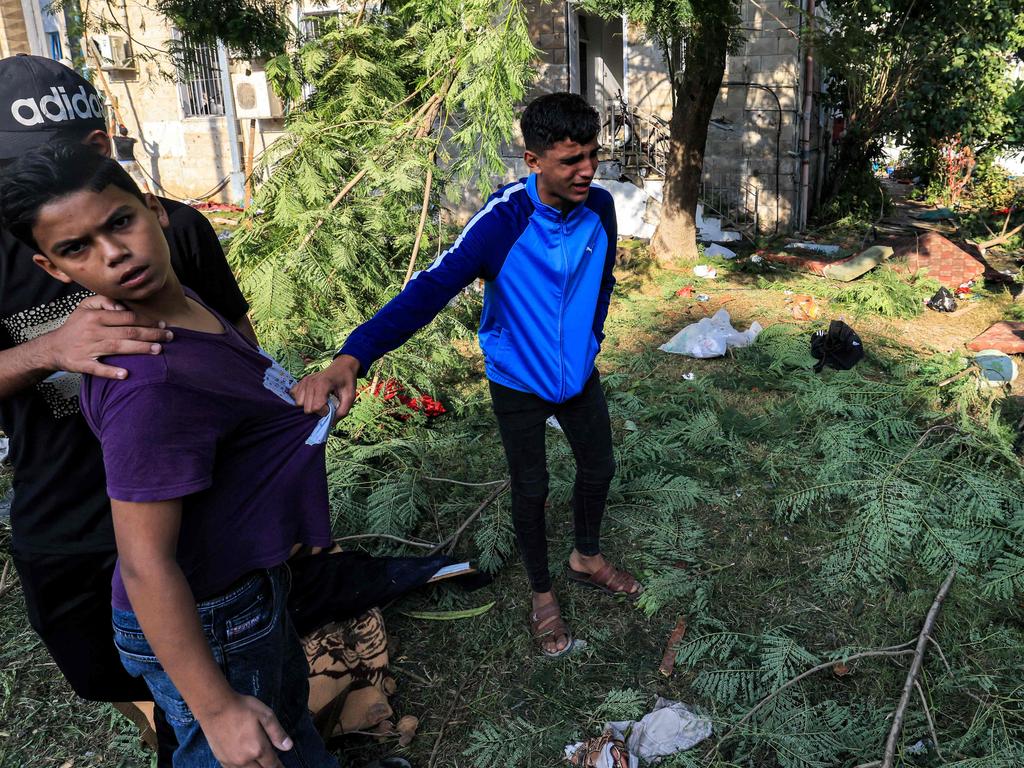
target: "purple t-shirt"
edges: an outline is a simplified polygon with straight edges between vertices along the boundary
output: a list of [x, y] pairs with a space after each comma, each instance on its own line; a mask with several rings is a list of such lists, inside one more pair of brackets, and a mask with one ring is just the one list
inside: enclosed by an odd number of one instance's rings
[[[182, 517], [176, 557], [197, 601], [215, 596], [250, 571], [283, 563], [296, 543], [324, 547], [332, 545], [323, 443], [307, 442], [320, 420], [285, 400], [289, 375], [222, 318], [226, 331], [218, 335], [173, 327], [174, 340], [165, 346], [163, 354], [107, 357], [104, 362], [128, 369], [129, 377], [121, 381], [84, 376], [80, 399], [84, 416], [102, 444], [109, 496], [119, 501], [144, 502], [182, 498]], [[118, 609], [131, 610], [118, 566], [112, 582], [112, 603]]]

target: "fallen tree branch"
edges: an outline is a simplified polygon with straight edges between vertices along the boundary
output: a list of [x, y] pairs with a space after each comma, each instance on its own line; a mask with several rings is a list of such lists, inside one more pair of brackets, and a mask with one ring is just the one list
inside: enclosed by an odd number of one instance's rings
[[409, 540], [396, 536], [388, 534], [371, 534], [361, 534], [335, 538], [335, 542], [368, 539], [385, 539], [390, 540], [410, 546], [424, 548], [430, 548], [436, 546], [428, 542], [418, 542]]
[[433, 173], [436, 153], [436, 149], [431, 152], [428, 160], [429, 164], [425, 181], [423, 197], [419, 221], [414, 244], [408, 264], [407, 271], [402, 286], [403, 290], [411, 280], [420, 249], [428, 213], [433, 181]]
[[[782, 692], [808, 677], [820, 671], [834, 667], [838, 660], [832, 659], [809, 669], [784, 684], [765, 696], [734, 725], [722, 737], [718, 743], [724, 743], [758, 711], [766, 704]], [[845, 662], [853, 661], [860, 658], [897, 656], [910, 654], [915, 652], [905, 646], [911, 645], [914, 641], [909, 641], [900, 645], [855, 653], [841, 660]]]
[[949, 592], [958, 569], [958, 565], [953, 565], [939, 590], [926, 617], [923, 627], [919, 635], [910, 669], [907, 676], [899, 702], [893, 716], [893, 720], [889, 733], [882, 762], [882, 768], [892, 768], [895, 759], [896, 745], [900, 735], [906, 709], [914, 686], [922, 666], [927, 643], [942, 605]]
[[982, 257], [986, 256], [987, 249], [1002, 244], [1006, 242], [1015, 235], [1024, 230], [1024, 223], [1021, 224], [1008, 231], [1004, 231], [1000, 236], [981, 242], [967, 241], [972, 245], [979, 249]]
[[925, 714], [933, 744], [935, 748], [936, 753], [940, 760], [943, 760], [933, 719], [924, 694], [919, 682], [915, 680], [914, 685], [917, 691]]
[[959, 372], [938, 383], [935, 387], [942, 388], [958, 380], [966, 375], [974, 369], [974, 365], [973, 362]]
[[[417, 111], [415, 118], [419, 119], [418, 125], [412, 137], [417, 140], [427, 137], [454, 81], [454, 74], [450, 74], [447, 80], [439, 91], [428, 99]], [[301, 252], [310, 241], [326, 220], [328, 215], [368, 172], [369, 168], [363, 168], [353, 178], [332, 200], [323, 214], [304, 237], [296, 250]]]
[[1001, 232], [1001, 236], [1005, 236], [1012, 216], [1015, 211], [1015, 207], [1010, 206], [1007, 213]]
[[9, 585], [7, 579], [10, 568], [11, 560], [6, 560], [3, 569], [2, 574], [0, 574], [0, 599], [13, 587], [14, 583], [13, 580]]
[[506, 480], [502, 484], [489, 494], [487, 498], [466, 519], [453, 534], [430, 550], [429, 554], [436, 554], [447, 546], [448, 548], [447, 554], [451, 554], [461, 535], [476, 518], [495, 500], [510, 486], [510, 480]]
[[356, 185], [367, 173], [368, 169], [364, 168], [355, 175], [331, 201], [324, 213], [305, 236], [298, 246], [297, 251], [303, 250], [326, 220], [327, 216]]
[[426, 480], [449, 483], [469, 487], [483, 487], [501, 484], [507, 482], [506, 480], [502, 480], [479, 482], [476, 483], [457, 480], [449, 478], [428, 476], [424, 475], [422, 479]]

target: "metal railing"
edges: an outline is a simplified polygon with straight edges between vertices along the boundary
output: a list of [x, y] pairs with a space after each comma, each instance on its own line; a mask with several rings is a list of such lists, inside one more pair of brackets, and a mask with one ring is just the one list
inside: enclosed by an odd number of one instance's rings
[[645, 114], [626, 102], [618, 91], [614, 101], [607, 105], [603, 116], [600, 137], [602, 148], [602, 159], [618, 163], [622, 175], [638, 179], [649, 179], [664, 178], [668, 156], [669, 140], [668, 123], [657, 116]]
[[[618, 92], [613, 102], [607, 106], [603, 115], [600, 142], [602, 146], [602, 159], [616, 163], [622, 176], [642, 185], [644, 181], [665, 178], [670, 142], [668, 122], [654, 115], [646, 115], [627, 103]], [[706, 212], [721, 218], [724, 226], [733, 226], [752, 242], [759, 234], [759, 205], [760, 189], [738, 174], [717, 174], [713, 172], [705, 173], [699, 196]]]
[[716, 174], [712, 172], [702, 182], [699, 197], [704, 206], [705, 218], [709, 211], [722, 218], [723, 225], [732, 225], [750, 240], [754, 240], [759, 234], [759, 200], [760, 190], [738, 174]]

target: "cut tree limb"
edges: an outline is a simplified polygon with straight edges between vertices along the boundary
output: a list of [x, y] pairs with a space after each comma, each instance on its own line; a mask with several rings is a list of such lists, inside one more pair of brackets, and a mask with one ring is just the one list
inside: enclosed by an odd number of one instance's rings
[[923, 690], [919, 682], [915, 680], [914, 686], [919, 696], [928, 724], [932, 740], [936, 753], [940, 760], [943, 760], [940, 748], [934, 721]]
[[[719, 744], [724, 743], [758, 711], [766, 704], [782, 692], [815, 673], [832, 668], [836, 663], [837, 659], [832, 659], [807, 670], [765, 696], [719, 739]], [[914, 641], [909, 641], [900, 645], [855, 653], [842, 660], [847, 662], [862, 658], [875, 657], [890, 657], [910, 654], [915, 652], [905, 646], [911, 645]]]
[[929, 637], [934, 629], [935, 622], [944, 601], [949, 592], [958, 570], [958, 565], [953, 565], [939, 590], [926, 617], [923, 627], [919, 635], [910, 669], [907, 676], [899, 702], [893, 716], [892, 724], [889, 733], [882, 762], [882, 768], [892, 768], [894, 762], [897, 742], [901, 733], [904, 716], [916, 681], [921, 669]]
[[14, 582], [8, 583], [8, 577], [11, 561], [6, 559], [2, 572], [0, 575], [0, 599], [13, 587]]
[[506, 480], [492, 492], [488, 496], [466, 519], [453, 534], [430, 550], [429, 555], [436, 554], [447, 546], [447, 554], [451, 554], [461, 535], [478, 516], [510, 486], [510, 480]]
[[[454, 72], [448, 78], [439, 91], [428, 99], [417, 111], [415, 118], [419, 118], [416, 130], [413, 135], [415, 139], [422, 139], [428, 135], [449, 92], [454, 79]], [[369, 169], [364, 167], [352, 179], [330, 202], [324, 214], [304, 237], [296, 251], [302, 251], [307, 245], [326, 220], [328, 215], [367, 173]]]
[[997, 237], [981, 242], [967, 241], [979, 249], [983, 257], [986, 255], [987, 249], [1004, 243], [1017, 234], [1024, 230], [1024, 222], [1008, 231], [1004, 230], [1002, 234]]
[[435, 546], [429, 542], [419, 542], [406, 539], [396, 536], [388, 534], [366, 533], [368, 534], [359, 534], [335, 538], [335, 542], [346, 541], [370, 539], [383, 539], [392, 541], [414, 547], [429, 549]]

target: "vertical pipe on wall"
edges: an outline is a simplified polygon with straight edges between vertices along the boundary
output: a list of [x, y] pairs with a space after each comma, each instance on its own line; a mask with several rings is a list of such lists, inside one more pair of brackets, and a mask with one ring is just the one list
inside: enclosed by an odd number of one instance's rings
[[814, 70], [813, 47], [811, 37], [814, 28], [815, 0], [806, 0], [806, 23], [804, 27], [808, 34], [805, 44], [803, 90], [803, 103], [800, 146], [801, 167], [800, 172], [800, 196], [798, 228], [802, 232], [807, 226], [809, 209], [811, 121], [813, 116]]
[[224, 97], [225, 117], [229, 139], [231, 162], [230, 187], [231, 203], [240, 204], [244, 199], [244, 189], [245, 181], [239, 144], [239, 134], [236, 116], [227, 49], [223, 42], [218, 42], [218, 63]]
[[628, 63], [629, 55], [628, 30], [628, 17], [623, 13], [622, 20], [622, 97], [625, 102], [629, 104], [629, 67]]

